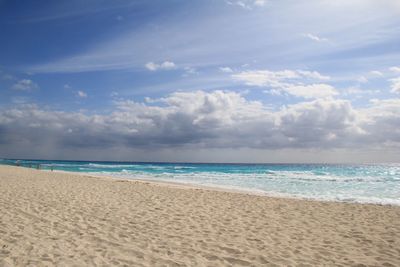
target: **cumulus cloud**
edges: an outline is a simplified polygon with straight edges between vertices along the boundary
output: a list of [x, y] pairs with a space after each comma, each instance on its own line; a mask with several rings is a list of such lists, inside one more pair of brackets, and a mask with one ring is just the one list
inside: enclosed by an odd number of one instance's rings
[[278, 110], [272, 110], [262, 102], [248, 100], [238, 93], [226, 91], [215, 91], [211, 92], [195, 91], [193, 92], [177, 92], [160, 99], [146, 103], [125, 100], [115, 101], [115, 110], [108, 114], [85, 114], [81, 112], [66, 112], [50, 110], [34, 105], [19, 105], [14, 108], [0, 110], [0, 147], [3, 152], [21, 146], [25, 149], [48, 147], [50, 152], [60, 149], [97, 149], [105, 151], [118, 147], [137, 149], [192, 147], [193, 148], [225, 148], [234, 149], [243, 148], [266, 149], [329, 148], [354, 148], [400, 144], [400, 133], [397, 129], [400, 124], [400, 99], [374, 100], [367, 108], [355, 109], [348, 100], [330, 98], [318, 99], [285, 106]]
[[163, 70], [169, 70], [174, 69], [176, 68], [176, 64], [173, 62], [169, 61], [165, 61], [161, 63], [160, 64], [152, 62], [149, 62], [145, 64], [145, 66], [148, 70], [152, 71]]
[[305, 102], [292, 105], [282, 111], [280, 119], [280, 130], [284, 136], [288, 137], [293, 145], [304, 147], [315, 146], [319, 147], [343, 145], [350, 143], [354, 143], [356, 138], [362, 137], [365, 133], [358, 120], [356, 110], [354, 110], [349, 101], [343, 100], [321, 99], [309, 102]]
[[325, 42], [329, 41], [327, 38], [323, 38], [316, 35], [309, 33], [305, 33], [307, 34], [303, 34], [303, 36], [313, 41], [318, 42]]
[[23, 91], [30, 91], [36, 89], [40, 88], [39, 87], [36, 83], [29, 79], [24, 79], [20, 80], [12, 86], [13, 91], [14, 90]]
[[[233, 79], [244, 82], [247, 85], [261, 87], [269, 87], [273, 94], [279, 94], [286, 93], [294, 96], [308, 98], [313, 98], [330, 97], [338, 94], [336, 90], [330, 85], [319, 83], [314, 83], [315, 81], [330, 80], [330, 76], [325, 76], [315, 71], [293, 70], [274, 71], [264, 70], [256, 70], [254, 71], [245, 71], [238, 73], [232, 75]], [[313, 82], [310, 84], [303, 84], [306, 82]]]

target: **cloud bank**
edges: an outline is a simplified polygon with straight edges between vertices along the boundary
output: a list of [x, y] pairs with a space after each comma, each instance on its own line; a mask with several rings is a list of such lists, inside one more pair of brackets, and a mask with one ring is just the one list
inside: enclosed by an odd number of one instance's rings
[[62, 149], [99, 149], [104, 152], [115, 147], [122, 147], [135, 149], [170, 148], [189, 147], [202, 149], [209, 148], [235, 149], [246, 148], [275, 150], [284, 149], [335, 149], [339, 148], [352, 149], [377, 147], [383, 149], [387, 147], [400, 147], [400, 99], [373, 100], [367, 108], [354, 108], [348, 100], [330, 98], [316, 99], [285, 106], [277, 110], [272, 110], [261, 102], [248, 100], [238, 93], [227, 91], [195, 91], [191, 92], [176, 92], [147, 104], [128, 100], [115, 101], [115, 110], [108, 114], [85, 114], [81, 112], [67, 112], [51, 110], [34, 105], [22, 105], [0, 111], [0, 147], [4, 154], [23, 145], [25, 150], [47, 147], [50, 151], [62, 151]]

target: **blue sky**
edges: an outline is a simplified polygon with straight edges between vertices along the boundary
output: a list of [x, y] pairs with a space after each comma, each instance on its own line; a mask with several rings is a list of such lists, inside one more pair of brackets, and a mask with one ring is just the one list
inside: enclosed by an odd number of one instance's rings
[[[0, 144], [4, 157], [53, 157], [74, 158], [78, 155], [85, 158], [140, 160], [243, 161], [330, 161], [380, 161], [397, 161], [399, 153], [400, 89], [400, 3], [395, 0], [309, 1], [279, 0], [131, 1], [0, 1], [0, 24], [2, 39], [0, 46]], [[72, 138], [97, 141], [86, 147], [72, 142]], [[201, 151], [196, 157], [189, 153], [194, 149]], [[37, 140], [41, 136], [48, 136], [50, 141]], [[114, 151], [111, 158], [105, 156], [110, 149]], [[294, 158], [284, 158], [288, 150]], [[233, 158], [231, 151], [239, 151]], [[249, 131], [240, 132], [247, 126]]]

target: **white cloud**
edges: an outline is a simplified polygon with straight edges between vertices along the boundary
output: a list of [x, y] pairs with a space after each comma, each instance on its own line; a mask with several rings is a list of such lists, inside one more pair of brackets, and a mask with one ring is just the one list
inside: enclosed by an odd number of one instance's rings
[[159, 68], [159, 65], [152, 62], [149, 62], [145, 64], [145, 66], [148, 70], [155, 71]]
[[246, 0], [230, 1], [226, 0], [228, 1], [224, 1], [228, 4], [231, 5], [239, 6], [245, 9], [251, 10], [252, 9], [256, 7], [261, 7], [265, 6], [265, 5], [267, 1], [265, 0]]
[[400, 77], [391, 79], [390, 80], [392, 84], [391, 85], [391, 92], [394, 93], [400, 94]]
[[190, 75], [197, 74], [199, 73], [196, 68], [187, 66], [188, 67], [184, 67], [185, 74], [184, 75], [186, 76]]
[[172, 69], [176, 67], [175, 63], [168, 61], [166, 61], [164, 62], [160, 65], [161, 70], [162, 69]]
[[372, 104], [368, 109], [364, 110], [367, 116], [370, 117], [393, 117], [397, 116], [397, 120], [400, 120], [400, 98], [393, 98], [391, 99], [371, 99], [370, 102]]
[[247, 85], [265, 87], [263, 86], [281, 87], [283, 82], [293, 80], [300, 79], [323, 80], [329, 80], [330, 78], [329, 76], [325, 76], [315, 71], [293, 70], [274, 71], [264, 70], [254, 70], [250, 71], [245, 71], [234, 74], [232, 76], [235, 80], [242, 81]]
[[368, 80], [365, 76], [361, 76], [357, 78], [357, 82], [362, 83], [367, 83], [368, 81]]
[[344, 95], [355, 95], [359, 97], [363, 95], [369, 95], [376, 94], [380, 92], [380, 90], [369, 90], [363, 89], [356, 87], [350, 87], [345, 90]]
[[392, 67], [390, 67], [389, 70], [396, 73], [400, 73], [400, 67], [394, 66]]
[[263, 87], [266, 86], [279, 87], [281, 86], [281, 82], [285, 80], [299, 78], [299, 74], [295, 71], [289, 70], [280, 71], [258, 70], [251, 71], [245, 71], [231, 75], [236, 80], [245, 82], [246, 85]]
[[219, 67], [219, 70], [222, 72], [227, 73], [231, 73], [234, 71], [229, 67]]
[[88, 115], [81, 112], [64, 112], [45, 109], [34, 105], [19, 105], [14, 108], [0, 110], [0, 127], [2, 131], [0, 138], [0, 148], [5, 154], [8, 150], [13, 151], [23, 144], [24, 150], [42, 148], [47, 148], [52, 151], [96, 149], [104, 152], [114, 148], [123, 147], [130, 149], [164, 147], [219, 148], [294, 149], [303, 148], [310, 149], [343, 148], [352, 149], [378, 147], [382, 149], [396, 145], [400, 146], [400, 131], [396, 130], [400, 124], [400, 99], [373, 100], [367, 108], [354, 108], [348, 100], [326, 98], [289, 105], [275, 112], [261, 102], [248, 100], [238, 93], [226, 91], [215, 91], [211, 92], [195, 91], [193, 92], [177, 92], [160, 99], [144, 103], [127, 100], [117, 101], [113, 112], [106, 114], [94, 114]]
[[329, 76], [321, 75], [319, 72], [315, 71], [311, 71], [297, 70], [296, 72], [300, 74], [302, 76], [306, 78], [314, 79], [319, 80], [330, 80], [330, 78]]
[[161, 70], [169, 70], [174, 69], [176, 68], [176, 64], [173, 62], [169, 61], [165, 61], [159, 64], [153, 62], [149, 62], [145, 64], [145, 66], [148, 70], [152, 71]]
[[119, 93], [115, 91], [113, 91], [110, 93], [110, 97], [115, 98], [119, 96]]
[[318, 42], [325, 42], [330, 41], [326, 38], [323, 38], [316, 35], [309, 33], [305, 33], [307, 34], [301, 34], [305, 37], [311, 40]]
[[77, 96], [80, 98], [87, 98], [87, 96], [88, 96], [86, 92], [82, 91], [77, 91]]
[[[261, 87], [270, 87], [271, 93], [275, 95], [283, 94], [283, 92], [294, 96], [308, 98], [313, 98], [330, 97], [338, 94], [336, 90], [330, 85], [318, 83], [314, 83], [314, 81], [329, 80], [330, 76], [325, 76], [315, 71], [291, 70], [276, 71], [262, 70], [256, 70], [254, 71], [245, 71], [232, 75], [233, 79], [244, 82], [247, 85]], [[306, 82], [311, 82], [311, 84], [303, 84]]]
[[20, 91], [30, 91], [36, 89], [40, 88], [39, 87], [36, 83], [29, 79], [23, 79], [19, 81], [12, 86], [12, 89]]
[[339, 94], [338, 93], [332, 86], [325, 84], [312, 84], [310, 85], [298, 85], [290, 86], [283, 88], [283, 92], [284, 91], [294, 96], [301, 97], [308, 99], [332, 97]]
[[375, 71], [370, 71], [369, 74], [373, 76], [382, 77], [385, 75], [380, 71], [373, 70]]
[[255, 6], [264, 6], [266, 4], [266, 0], [255, 0], [254, 3]]

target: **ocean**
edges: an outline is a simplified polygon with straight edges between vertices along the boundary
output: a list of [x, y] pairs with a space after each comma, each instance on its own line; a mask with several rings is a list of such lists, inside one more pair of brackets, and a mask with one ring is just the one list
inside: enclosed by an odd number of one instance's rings
[[[35, 167], [39, 163], [43, 169], [87, 173], [127, 179], [136, 179], [171, 182], [221, 188], [265, 195], [270, 196], [291, 197], [320, 200], [383, 204], [400, 205], [400, 164], [376, 164], [354, 165], [320, 164], [234, 164], [180, 163], [156, 163], [122, 162], [72, 161], [34, 160], [18, 160], [21, 165], [27, 167]], [[16, 159], [2, 159], [0, 164], [15, 165]]]

